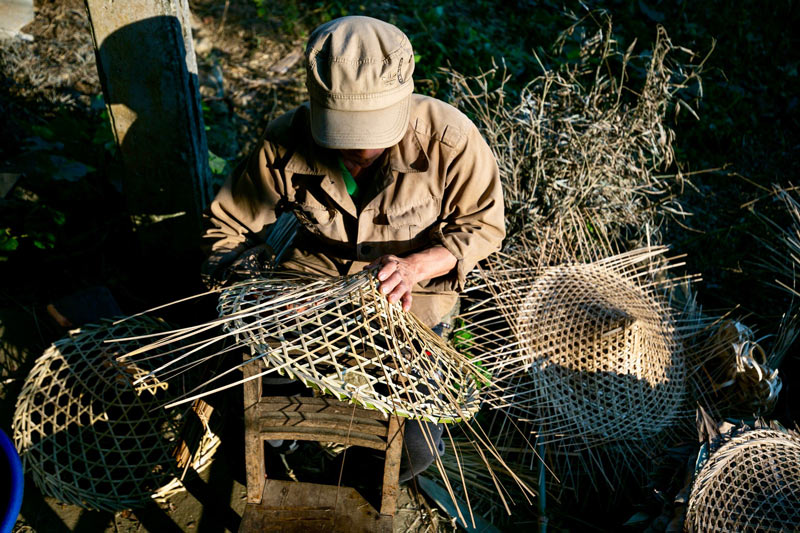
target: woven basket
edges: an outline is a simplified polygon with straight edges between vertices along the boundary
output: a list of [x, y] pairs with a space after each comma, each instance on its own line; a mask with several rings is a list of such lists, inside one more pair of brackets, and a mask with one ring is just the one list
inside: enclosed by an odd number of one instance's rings
[[468, 419], [479, 409], [479, 386], [488, 380], [481, 370], [449, 346], [411, 313], [403, 312], [399, 305], [391, 304], [378, 292], [374, 272], [367, 271], [342, 278], [326, 278], [300, 273], [276, 273], [271, 278], [239, 283], [223, 291], [219, 300], [219, 312], [226, 322], [226, 329], [236, 337], [237, 343], [249, 346], [258, 364], [266, 365], [264, 373], [278, 371], [339, 399], [356, 402], [367, 408], [407, 417], [447, 423]]
[[692, 532], [775, 532], [800, 531], [800, 438], [796, 435], [768, 429], [756, 429], [733, 437], [713, 453], [697, 475], [690, 494], [685, 525], [686, 530]]
[[[18, 398], [13, 424], [15, 445], [22, 455], [25, 467], [44, 494], [85, 508], [112, 511], [142, 506], [152, 498], [163, 498], [177, 490], [175, 479], [181, 473], [173, 454], [177, 448], [186, 412], [179, 410], [166, 410], [158, 408], [174, 394], [165, 383], [149, 377], [136, 387], [133, 382], [149, 373], [147, 367], [119, 361], [118, 357], [149, 342], [149, 338], [135, 338], [169, 330], [163, 322], [141, 317], [117, 323], [107, 321], [71, 332], [70, 336], [51, 345], [35, 363]], [[206, 466], [220, 439], [206, 430], [190, 462], [197, 470]], [[158, 360], [158, 352], [149, 354]], [[119, 342], [104, 341], [125, 338]]]

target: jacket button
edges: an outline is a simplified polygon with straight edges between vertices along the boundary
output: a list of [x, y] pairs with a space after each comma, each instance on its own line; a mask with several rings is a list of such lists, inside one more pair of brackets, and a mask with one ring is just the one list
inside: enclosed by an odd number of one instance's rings
[[364, 255], [371, 253], [372, 249], [372, 246], [368, 245], [362, 245], [361, 248], [361, 253]]

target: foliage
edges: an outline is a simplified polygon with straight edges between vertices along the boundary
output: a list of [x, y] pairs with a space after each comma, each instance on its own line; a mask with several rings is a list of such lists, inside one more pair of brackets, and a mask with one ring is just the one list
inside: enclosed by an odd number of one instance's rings
[[64, 184], [77, 184], [96, 172], [97, 166], [106, 165], [106, 158], [113, 159], [116, 149], [102, 98], [98, 96], [94, 122], [87, 124], [64, 108], [47, 122], [40, 124], [23, 124], [26, 136], [22, 140], [21, 152], [7, 161], [7, 168], [26, 177], [26, 181], [42, 194], [19, 185], [7, 198], [0, 199], [1, 212], [0, 219], [0, 261], [7, 261], [11, 253], [28, 248], [47, 250], [54, 248], [67, 220], [64, 208], [56, 207], [46, 199], [48, 189]]
[[551, 37], [563, 28], [564, 18], [561, 9], [549, 0], [539, 7], [528, 2], [499, 3], [482, 0], [463, 2], [452, 0], [440, 0], [432, 4], [418, 0], [402, 0], [395, 2], [360, 2], [349, 0], [335, 0], [331, 2], [307, 2], [253, 0], [259, 16], [271, 22], [283, 32], [297, 39], [304, 39], [315, 26], [341, 16], [350, 15], [364, 15], [379, 18], [400, 27], [409, 37], [415, 50], [415, 78], [418, 92], [434, 95], [439, 94], [447, 77], [439, 69], [447, 66], [468, 74], [475, 74], [498, 58], [503, 57], [511, 75], [524, 79], [532, 75], [536, 66], [531, 60], [531, 50], [537, 47], [543, 54], [542, 43], [552, 42]]

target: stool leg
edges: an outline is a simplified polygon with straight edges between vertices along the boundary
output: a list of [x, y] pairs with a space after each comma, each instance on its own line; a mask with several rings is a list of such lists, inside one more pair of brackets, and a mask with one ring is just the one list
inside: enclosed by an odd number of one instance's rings
[[397, 416], [390, 416], [389, 422], [385, 463], [382, 491], [382, 498], [380, 511], [382, 515], [392, 516], [396, 513], [397, 499], [399, 488], [399, 476], [403, 438], [403, 429], [405, 420]]
[[[258, 408], [262, 392], [261, 383], [261, 377], [244, 382], [243, 397], [244, 395], [245, 457], [247, 492], [247, 503], [261, 503], [266, 477], [265, 468], [264, 443], [260, 434]], [[245, 378], [253, 376], [259, 373], [258, 363], [250, 363], [243, 368]]]

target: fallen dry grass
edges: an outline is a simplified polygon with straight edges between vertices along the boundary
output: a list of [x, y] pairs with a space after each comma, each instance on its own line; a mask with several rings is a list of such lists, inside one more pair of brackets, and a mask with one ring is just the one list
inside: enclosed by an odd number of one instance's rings
[[[537, 245], [545, 229], [554, 229], [564, 244], [574, 249], [602, 247], [621, 250], [662, 242], [661, 228], [666, 217], [687, 217], [677, 197], [685, 181], [680, 172], [660, 174], [672, 169], [674, 133], [668, 125], [668, 113], [693, 112], [682, 93], [689, 89], [700, 95], [702, 61], [690, 51], [672, 44], [664, 29], [659, 27], [654, 49], [634, 55], [634, 43], [625, 52], [619, 49], [608, 21], [581, 44], [579, 60], [553, 68], [542, 67], [542, 74], [525, 85], [517, 99], [512, 98], [505, 85], [509, 77], [500, 67], [473, 78], [451, 73], [452, 99], [457, 106], [472, 115], [497, 157], [505, 192], [509, 237], [505, 248], [514, 249], [522, 240]], [[633, 87], [631, 71], [645, 74], [641, 86]], [[577, 24], [564, 35], [577, 30]]]

